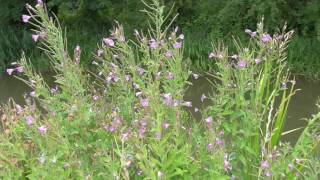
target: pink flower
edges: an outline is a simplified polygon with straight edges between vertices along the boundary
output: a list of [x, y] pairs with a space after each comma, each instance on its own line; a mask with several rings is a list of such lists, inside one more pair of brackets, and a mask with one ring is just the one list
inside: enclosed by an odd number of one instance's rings
[[272, 175], [272, 173], [268, 171], [268, 172], [265, 173], [266, 178], [267, 177], [271, 177]]
[[163, 95], [165, 103], [167, 106], [172, 106], [173, 102], [172, 95], [169, 93], [167, 93]]
[[36, 95], [36, 93], [37, 92], [34, 91], [30, 92], [30, 96], [33, 97], [37, 96]]
[[47, 127], [46, 126], [42, 126], [38, 128], [38, 130], [41, 135], [45, 135], [47, 132]]
[[264, 169], [268, 169], [270, 166], [268, 162], [269, 161], [262, 161], [261, 164], [261, 168]]
[[210, 143], [207, 145], [207, 150], [210, 151], [212, 151], [214, 146], [212, 145], [214, 144]]
[[261, 59], [257, 58], [256, 57], [255, 62], [256, 64], [260, 64], [261, 63]]
[[209, 116], [209, 117], [205, 119], [205, 120], [207, 124], [211, 124], [213, 120], [212, 116]]
[[125, 79], [128, 83], [131, 79], [131, 76], [129, 75], [125, 75]]
[[31, 17], [31, 16], [26, 15], [22, 15], [22, 20], [24, 23], [28, 23]]
[[182, 42], [176, 42], [173, 46], [174, 49], [178, 49], [182, 48]]
[[164, 130], [165, 129], [168, 129], [170, 125], [170, 124], [165, 122], [163, 125]]
[[158, 44], [155, 39], [151, 39], [150, 42], [149, 46], [150, 48], [150, 49], [154, 50], [158, 48]]
[[28, 126], [32, 126], [34, 123], [34, 118], [31, 116], [27, 116], [26, 118], [26, 122]]
[[32, 37], [33, 41], [36, 42], [39, 40], [40, 36], [41, 35], [35, 34], [33, 34]]
[[103, 40], [104, 44], [108, 46], [109, 47], [114, 47], [115, 43], [114, 42], [111, 38], [104, 38]]
[[238, 67], [241, 69], [242, 69], [246, 68], [247, 64], [246, 61], [242, 60], [241, 59], [238, 63]]
[[18, 66], [20, 67], [15, 68], [19, 73], [23, 73], [24, 71], [24, 70], [23, 66]]
[[9, 74], [7, 75], [12, 75], [12, 73], [13, 73], [15, 69], [8, 69], [5, 71]]
[[99, 99], [99, 96], [95, 95], [93, 95], [93, 100], [96, 101]]
[[210, 58], [208, 59], [212, 59], [217, 57], [217, 55], [215, 53], [211, 52], [208, 57]]
[[166, 58], [172, 58], [173, 56], [172, 50], [171, 52], [170, 50], [165, 53]]
[[253, 32], [249, 29], [245, 29], [245, 32], [251, 36], [251, 38], [252, 38], [256, 37], [257, 33], [258, 32]]
[[224, 169], [226, 172], [230, 172], [232, 170], [232, 166], [230, 162], [228, 160], [224, 160]]
[[267, 43], [271, 41], [272, 40], [272, 36], [271, 38], [270, 34], [264, 34], [261, 39], [261, 40], [263, 43]]
[[149, 100], [147, 99], [141, 99], [140, 102], [141, 106], [145, 108], [149, 106]]
[[43, 1], [41, 0], [37, 0], [37, 6], [43, 6]]
[[216, 144], [220, 146], [224, 146], [224, 141], [219, 139], [217, 139], [216, 142]]
[[174, 74], [171, 72], [169, 72], [167, 77], [169, 81], [170, 80], [173, 80], [174, 78]]

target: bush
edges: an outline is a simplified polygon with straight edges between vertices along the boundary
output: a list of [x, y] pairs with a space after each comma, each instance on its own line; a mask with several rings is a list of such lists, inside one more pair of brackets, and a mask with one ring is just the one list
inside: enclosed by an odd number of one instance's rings
[[[48, 56], [56, 73], [56, 87], [48, 87], [41, 76], [23, 56], [20, 63], [13, 69], [6, 69], [9, 74], [25, 71], [26, 81], [17, 75], [34, 90], [26, 96], [26, 105], [23, 107], [12, 102], [2, 108], [0, 140], [0, 177], [10, 179], [27, 178], [31, 179], [50, 178], [58, 174], [63, 179], [73, 178], [102, 179], [225, 179], [235, 178], [252, 179], [272, 178], [276, 179], [287, 178], [291, 179], [300, 177], [316, 179], [319, 174], [319, 163], [316, 159], [315, 151], [319, 142], [319, 113], [312, 118], [295, 145], [281, 143], [280, 137], [288, 132], [283, 132], [283, 127], [289, 102], [294, 93], [294, 81], [290, 81], [285, 59], [287, 44], [292, 35], [292, 31], [285, 33], [285, 29], [272, 36], [264, 32], [262, 23], [258, 24], [258, 31], [245, 30], [252, 37], [247, 48], [235, 41], [238, 53], [231, 56], [223, 45], [214, 46], [209, 58], [216, 61], [218, 71], [213, 75], [218, 80], [213, 85], [217, 92], [210, 97], [214, 104], [207, 108], [195, 110], [203, 116], [201, 121], [196, 120], [187, 112], [192, 104], [183, 100], [185, 90], [190, 84], [188, 79], [200, 77], [189, 70], [189, 62], [183, 58], [184, 35], [170, 28], [171, 22], [164, 13], [164, 7], [156, 0], [152, 0], [152, 4], [144, 4], [148, 8], [144, 12], [149, 16], [150, 28], [147, 32], [135, 31], [136, 40], [127, 39], [120, 24], [114, 28], [110, 36], [103, 39], [99, 46], [93, 62], [94, 69], [90, 76], [80, 65], [81, 55], [81, 46], [76, 46], [72, 56], [68, 54], [66, 40], [57, 19], [49, 16], [45, 5], [40, 0], [35, 7], [28, 6], [29, 16], [24, 16], [24, 20], [35, 26], [33, 39], [41, 43], [40, 47]], [[279, 99], [280, 104], [277, 108], [274, 103]], [[202, 96], [202, 101], [207, 100], [207, 96]]]

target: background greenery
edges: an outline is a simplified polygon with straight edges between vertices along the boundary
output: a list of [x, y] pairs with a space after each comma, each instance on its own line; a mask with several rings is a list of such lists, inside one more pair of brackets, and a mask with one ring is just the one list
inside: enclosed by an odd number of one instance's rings
[[[192, 57], [195, 67], [208, 68], [209, 63], [206, 61], [209, 50], [211, 46], [210, 42], [222, 40], [230, 42], [233, 36], [240, 37], [241, 40], [245, 36], [244, 29], [249, 28], [254, 28], [259, 20], [263, 17], [265, 18], [265, 25], [271, 33], [287, 22], [289, 29], [294, 29], [296, 33], [289, 49], [289, 63], [297, 74], [303, 74], [309, 77], [316, 77], [320, 75], [319, 71], [320, 67], [319, 55], [320, 49], [320, 0], [314, 0], [223, 0], [164, 0], [163, 3], [169, 7], [175, 4], [174, 9], [174, 13], [179, 13], [179, 17], [176, 23], [186, 35], [188, 39], [186, 47], [186, 52]], [[144, 29], [146, 25], [144, 14], [138, 11], [144, 7], [140, 0], [47, 0], [50, 9], [57, 14], [64, 27], [68, 27], [68, 31], [69, 46], [71, 50], [79, 43], [82, 47], [84, 53], [83, 63], [86, 64], [90, 62], [91, 53], [96, 47], [96, 42], [109, 32], [116, 19], [123, 24], [128, 34], [132, 34], [134, 28], [140, 29]], [[27, 55], [32, 59], [34, 64], [40, 68], [45, 69], [47, 62], [40, 53], [39, 51], [34, 50], [34, 44], [31, 40], [31, 34], [26, 29], [28, 28], [21, 21], [21, 14], [25, 13], [25, 3], [35, 4], [34, 0], [0, 0], [0, 65], [2, 70], [11, 62], [19, 59], [21, 49], [27, 52]]]

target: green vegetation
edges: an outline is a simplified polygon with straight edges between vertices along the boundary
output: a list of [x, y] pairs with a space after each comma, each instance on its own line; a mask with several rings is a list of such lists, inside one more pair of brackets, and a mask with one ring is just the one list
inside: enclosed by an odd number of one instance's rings
[[[149, 19], [149, 31], [135, 31], [135, 39], [129, 39], [125, 34], [123, 26], [119, 24], [113, 28], [111, 34], [98, 43], [98, 51], [95, 55], [90, 71], [81, 66], [82, 50], [80, 46], [75, 47], [72, 54], [68, 53], [65, 35], [57, 20], [48, 14], [45, 4], [39, 1], [35, 7], [27, 6], [30, 15], [23, 15], [23, 21], [33, 26], [34, 39], [39, 44], [39, 49], [47, 55], [52, 68], [56, 73], [55, 77], [56, 87], [49, 87], [24, 55], [14, 69], [7, 69], [7, 73], [24, 72], [26, 79], [16, 76], [30, 86], [34, 90], [25, 96], [26, 103], [23, 107], [12, 101], [1, 108], [0, 137], [0, 179], [56, 179], [57, 175], [62, 179], [318, 179], [320, 170], [318, 150], [320, 141], [320, 114], [315, 114], [310, 120], [295, 144], [281, 143], [281, 136], [295, 130], [284, 132], [283, 127], [291, 97], [295, 94], [295, 81], [290, 79], [290, 72], [287, 66], [287, 46], [294, 33], [285, 27], [271, 35], [266, 32], [261, 21], [258, 25], [256, 33], [246, 29], [248, 44], [233, 40], [233, 53], [222, 43], [215, 44], [208, 53], [211, 61], [215, 61], [216, 71], [212, 75], [217, 81], [211, 83], [216, 92], [209, 97], [201, 96], [202, 101], [212, 100], [212, 105], [196, 110], [202, 117], [200, 121], [193, 118], [188, 111], [193, 108], [191, 103], [183, 100], [186, 89], [191, 85], [189, 78], [197, 79], [199, 75], [190, 71], [191, 65], [183, 50], [187, 38], [172, 26], [175, 19], [165, 13], [164, 7], [156, 0], [145, 4], [145, 12]], [[275, 105], [278, 100], [280, 105]]]
[[[179, 19], [175, 22], [174, 26], [179, 26], [187, 37], [192, 39], [186, 49], [186, 54], [193, 58], [194, 68], [203, 67], [209, 68], [210, 63], [206, 61], [207, 51], [211, 46], [212, 41], [217, 42], [221, 41], [225, 42], [228, 46], [232, 47], [232, 37], [241, 37], [242, 42], [246, 44], [243, 30], [247, 28], [251, 29], [265, 16], [265, 28], [270, 32], [276, 32], [277, 29], [287, 22], [288, 28], [295, 30], [295, 36], [291, 45], [288, 50], [289, 52], [288, 61], [290, 66], [295, 74], [301, 74], [313, 78], [319, 77], [319, 73], [318, 69], [320, 68], [318, 51], [320, 47], [320, 1], [316, 0], [301, 1], [281, 0], [227, 0], [223, 1], [219, 0], [202, 0], [198, 1], [190, 0], [163, 0], [162, 2], [169, 7], [174, 4], [173, 14], [179, 13]], [[127, 35], [131, 37], [134, 29], [145, 29], [147, 26], [144, 15], [138, 11], [144, 8], [140, 0], [121, 1], [109, 0], [76, 0], [72, 1], [56, 0], [48, 0], [48, 5], [50, 10], [56, 13], [62, 23], [62, 27], [68, 27], [67, 34], [69, 41], [68, 45], [71, 50], [78, 44], [84, 44], [81, 42], [86, 42], [82, 49], [87, 55], [82, 59], [82, 63], [89, 64], [92, 58], [88, 53], [93, 51], [96, 46], [96, 42], [107, 34], [110, 28], [115, 24], [115, 20], [123, 24]], [[0, 54], [1, 66], [4, 71], [4, 65], [8, 65], [19, 58], [17, 51], [23, 49], [28, 56], [34, 56], [33, 63], [42, 68], [48, 67], [46, 62], [38, 51], [34, 52], [34, 46], [30, 41], [31, 34], [20, 30], [22, 26], [20, 15], [24, 10], [23, 7], [25, 3], [33, 3], [33, 0], [13, 0], [2, 2], [0, 9], [0, 25], [2, 34], [0, 37]]]

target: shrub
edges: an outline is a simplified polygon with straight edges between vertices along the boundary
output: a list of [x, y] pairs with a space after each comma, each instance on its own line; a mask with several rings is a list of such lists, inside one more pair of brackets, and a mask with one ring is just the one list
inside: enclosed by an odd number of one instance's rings
[[[56, 73], [56, 87], [49, 87], [24, 56], [15, 69], [7, 69], [8, 74], [25, 71], [26, 80], [18, 76], [34, 90], [25, 97], [27, 104], [23, 107], [11, 101], [2, 109], [0, 140], [0, 177], [11, 179], [25, 178], [34, 179], [55, 177], [57, 175], [63, 179], [71, 178], [102, 179], [225, 179], [236, 178], [251, 179], [312, 177], [317, 179], [319, 167], [315, 153], [319, 140], [319, 115], [315, 115], [294, 146], [281, 143], [280, 138], [284, 133], [283, 128], [290, 99], [294, 92], [294, 81], [290, 81], [285, 60], [285, 49], [293, 31], [285, 33], [285, 29], [272, 36], [263, 31], [263, 24], [259, 23], [257, 32], [245, 31], [252, 37], [247, 48], [235, 41], [238, 51], [237, 55], [228, 55], [228, 50], [221, 45], [215, 46], [209, 56], [211, 60], [215, 59], [218, 70], [213, 76], [218, 80], [213, 85], [217, 92], [210, 97], [214, 105], [197, 111], [202, 114], [202, 121], [197, 121], [187, 111], [193, 104], [183, 100], [185, 90], [190, 85], [189, 78], [197, 79], [199, 75], [190, 72], [188, 60], [183, 58], [184, 34], [177, 34], [177, 27], [172, 32], [170, 26], [173, 22], [164, 13], [164, 7], [156, 0], [148, 4], [143, 2], [147, 8], [144, 12], [149, 16], [150, 24], [148, 31], [135, 31], [136, 40], [127, 39], [120, 24], [113, 29], [110, 36], [103, 39], [99, 46], [93, 62], [94, 70], [90, 72], [84, 71], [80, 64], [81, 56], [81, 46], [75, 47], [73, 56], [69, 55], [63, 32], [55, 16], [49, 17], [45, 4], [41, 1], [34, 7], [26, 5], [30, 15], [24, 15], [22, 19], [35, 27], [33, 38], [47, 55]], [[273, 104], [280, 97], [278, 107]], [[203, 95], [202, 102], [208, 98]], [[293, 84], [287, 86], [288, 81]]]

